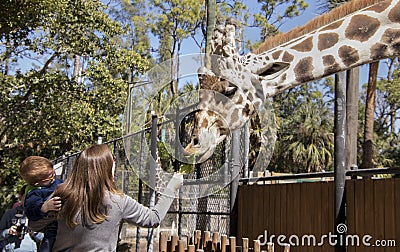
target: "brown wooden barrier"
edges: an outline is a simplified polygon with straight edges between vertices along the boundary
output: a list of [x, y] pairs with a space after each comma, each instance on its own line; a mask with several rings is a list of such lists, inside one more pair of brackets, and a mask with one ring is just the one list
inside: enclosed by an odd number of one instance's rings
[[[276, 251], [285, 251], [279, 244], [283, 243], [291, 243], [291, 248], [291, 252], [334, 252], [334, 240], [329, 241], [329, 235], [334, 235], [336, 228], [334, 224], [334, 182], [304, 182], [287, 184], [245, 185], [239, 186], [238, 195], [238, 208], [237, 239], [240, 246], [243, 236], [251, 240], [259, 240], [262, 250], [267, 250], [267, 242], [274, 242]], [[343, 228], [347, 229], [346, 235], [348, 252], [391, 251], [400, 251], [395, 249], [400, 246], [400, 178], [394, 179], [359, 179], [346, 181], [346, 222]], [[362, 238], [368, 238], [369, 247], [363, 243]], [[376, 241], [383, 242], [385, 246], [375, 244]]]
[[[193, 236], [186, 240], [179, 240], [178, 236], [169, 236], [168, 232], [164, 231], [160, 232], [159, 241], [159, 251], [162, 252], [238, 252], [236, 251], [247, 252], [252, 251], [257, 252], [261, 252], [260, 241], [256, 240], [249, 244], [249, 238], [241, 238], [241, 245], [238, 245], [237, 238], [232, 236], [228, 237], [225, 235], [220, 235], [219, 233], [215, 232], [211, 234], [209, 231], [204, 231], [202, 235], [201, 230], [196, 230]], [[266, 252], [275, 252], [274, 248], [274, 244], [269, 243]], [[283, 252], [290, 252], [290, 245], [286, 245]]]

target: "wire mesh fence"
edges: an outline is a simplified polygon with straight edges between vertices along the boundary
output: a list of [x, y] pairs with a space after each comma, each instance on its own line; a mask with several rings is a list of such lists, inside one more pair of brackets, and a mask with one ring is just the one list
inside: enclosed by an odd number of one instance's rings
[[[167, 215], [157, 230], [151, 230], [144, 228], [140, 228], [125, 224], [121, 226], [120, 239], [129, 242], [131, 247], [136, 247], [136, 251], [143, 251], [143, 246], [148, 246], [151, 241], [157, 242], [157, 236], [160, 231], [168, 231], [181, 237], [192, 235], [195, 230], [199, 230], [229, 234], [230, 230], [230, 215], [232, 211], [232, 195], [237, 192], [232, 192], [232, 184], [233, 178], [225, 175], [232, 174], [232, 161], [234, 156], [240, 171], [240, 177], [243, 172], [243, 166], [247, 159], [247, 155], [243, 147], [246, 142], [243, 129], [239, 134], [240, 138], [240, 148], [237, 148], [236, 153], [232, 153], [231, 141], [229, 137], [216, 148], [212, 156], [206, 161], [196, 165], [193, 171], [186, 174], [185, 179], [196, 181], [190, 187], [190, 194], [186, 193], [185, 197], [176, 199], [169, 210]], [[151, 128], [147, 128], [129, 135], [133, 135], [142, 140], [132, 150], [132, 146], [127, 146], [124, 137], [107, 142], [106, 143], [114, 153], [116, 160], [115, 183], [119, 189], [145, 206], [151, 206], [152, 189], [141, 178], [139, 170], [150, 169], [146, 164], [148, 148], [152, 144], [150, 140]], [[61, 157], [54, 160], [57, 176], [63, 179], [67, 177], [79, 153], [79, 152], [70, 155]], [[222, 187], [201, 198], [201, 191], [211, 183], [221, 182]], [[180, 165], [177, 160], [162, 162], [163, 170], [170, 172]], [[158, 149], [160, 149], [159, 143], [163, 136], [160, 123], [157, 131], [158, 139]], [[201, 181], [211, 175], [214, 181]], [[131, 152], [138, 152], [140, 155], [128, 156]], [[150, 234], [156, 239], [149, 239]], [[189, 139], [184, 135], [181, 139]]]

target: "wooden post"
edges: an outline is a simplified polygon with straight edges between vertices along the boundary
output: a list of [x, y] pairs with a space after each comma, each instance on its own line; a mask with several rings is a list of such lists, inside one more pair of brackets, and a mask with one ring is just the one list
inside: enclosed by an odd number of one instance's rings
[[274, 252], [274, 244], [272, 242], [268, 242], [267, 245], [267, 251], [270, 252]]
[[236, 237], [230, 236], [232, 237], [229, 237], [230, 252], [236, 252]]
[[209, 241], [211, 241], [211, 236], [210, 231], [204, 231], [204, 237], [203, 244], [203, 248], [206, 248]]
[[227, 240], [227, 235], [221, 235], [221, 252], [226, 252]]
[[183, 240], [179, 240], [178, 243], [178, 252], [185, 252], [185, 241]]
[[261, 248], [260, 250], [260, 241], [258, 240], [253, 240], [253, 251], [256, 252], [260, 252]]
[[212, 239], [212, 250], [210, 251], [215, 252], [216, 252], [218, 247], [219, 235], [219, 233], [217, 232], [213, 232]]
[[242, 238], [243, 247], [242, 248], [242, 252], [248, 252], [249, 250], [249, 239], [247, 238]]
[[167, 252], [168, 233], [169, 232], [163, 231], [160, 232], [159, 243], [159, 248], [160, 252]]
[[173, 235], [171, 238], [171, 250], [172, 248], [171, 252], [175, 252], [176, 251], [176, 247], [178, 244], [179, 237], [177, 235]]
[[284, 252], [290, 252], [290, 244], [284, 244]]
[[189, 245], [188, 246], [188, 252], [195, 252], [195, 245], [191, 244]]
[[201, 243], [200, 245], [201, 239], [201, 232], [200, 230], [196, 230], [195, 233], [194, 243], [196, 250], [199, 249], [200, 249]]

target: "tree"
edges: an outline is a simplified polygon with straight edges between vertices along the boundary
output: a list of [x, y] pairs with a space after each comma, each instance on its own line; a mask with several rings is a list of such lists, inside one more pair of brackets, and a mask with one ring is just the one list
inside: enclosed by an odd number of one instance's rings
[[[284, 22], [292, 18], [300, 15], [309, 5], [303, 0], [290, 1], [284, 0], [271, 1], [267, 0], [258, 0], [259, 3], [261, 3], [261, 13], [254, 15], [254, 25], [261, 28], [261, 39], [262, 41], [271, 36], [275, 35], [279, 33], [279, 29]], [[284, 8], [283, 13], [276, 11], [280, 8]]]
[[396, 122], [400, 108], [397, 101], [400, 99], [399, 84], [399, 76], [398, 59], [389, 59], [386, 61], [388, 70], [386, 78], [382, 78], [377, 82], [376, 91], [374, 122], [374, 144], [377, 154], [374, 160], [376, 167], [385, 167], [392, 166], [396, 167], [400, 165], [398, 154], [399, 152], [399, 142], [400, 144], [399, 132], [396, 132]]
[[184, 38], [185, 39], [189, 37], [200, 27], [201, 21], [204, 16], [203, 2], [194, 0], [170, 1], [162, 1], [156, 0], [152, 2], [154, 19], [155, 21], [152, 26], [152, 33], [159, 38], [160, 42], [159, 51], [161, 62], [172, 58], [171, 71], [172, 79], [169, 92], [172, 97], [178, 95], [178, 84], [176, 80], [178, 66], [179, 64], [179, 55]]
[[31, 9], [21, 6], [19, 1], [2, 1], [16, 15], [2, 15], [3, 20], [1, 29], [0, 88], [1, 99], [0, 108], [0, 116], [1, 188], [12, 188], [19, 180], [17, 171], [20, 162], [28, 155], [41, 155], [51, 159], [69, 152], [73, 152], [95, 142], [99, 136], [108, 139], [119, 137], [121, 133], [121, 116], [125, 108], [128, 85], [128, 77], [148, 69], [149, 62], [140, 50], [136, 50], [134, 46], [128, 47], [124, 43], [125, 32], [120, 23], [110, 19], [106, 12], [106, 6], [99, 1], [71, 1], [37, 0]]
[[333, 169], [333, 121], [332, 98], [333, 82], [331, 77], [326, 79], [307, 84], [287, 91], [274, 98], [274, 104], [278, 119], [279, 125], [278, 136], [274, 154], [270, 164], [271, 170], [282, 172], [317, 172], [323, 170], [329, 170]]
[[365, 113], [364, 134], [363, 153], [362, 162], [360, 168], [371, 168], [375, 167], [375, 162], [373, 161], [374, 157], [374, 148], [373, 144], [374, 140], [374, 120], [375, 104], [376, 90], [379, 62], [370, 63], [369, 75], [367, 92], [366, 101]]

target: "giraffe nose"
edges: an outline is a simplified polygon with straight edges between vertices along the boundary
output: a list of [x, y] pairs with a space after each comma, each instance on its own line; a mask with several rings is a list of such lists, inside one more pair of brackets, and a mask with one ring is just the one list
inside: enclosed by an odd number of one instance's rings
[[193, 138], [193, 145], [198, 145], [199, 143], [199, 139], [197, 136]]

